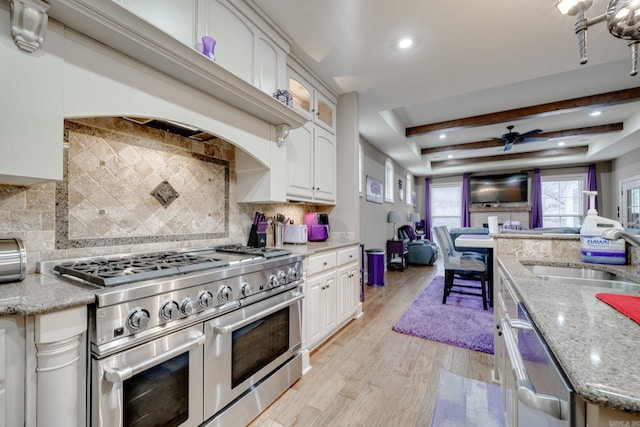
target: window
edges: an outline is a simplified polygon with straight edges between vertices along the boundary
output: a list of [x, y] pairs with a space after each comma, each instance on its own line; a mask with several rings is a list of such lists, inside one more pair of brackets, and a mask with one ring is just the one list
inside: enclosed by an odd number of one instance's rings
[[585, 197], [582, 192], [584, 187], [586, 176], [573, 176], [557, 176], [541, 177], [542, 202], [543, 222], [543, 227], [579, 227], [582, 221], [583, 217], [585, 201]]
[[407, 172], [405, 179], [406, 183], [405, 187], [406, 187], [406, 196], [405, 198], [407, 207], [408, 206], [415, 206], [415, 199], [414, 201], [412, 196], [413, 188], [413, 178], [411, 174]]
[[432, 227], [444, 225], [448, 228], [460, 227], [461, 223], [462, 186], [462, 185], [461, 184], [432, 184], [430, 185]]
[[395, 185], [394, 176], [394, 171], [393, 164], [389, 158], [385, 162], [385, 188], [384, 192], [385, 196], [385, 202], [394, 203], [394, 183]]

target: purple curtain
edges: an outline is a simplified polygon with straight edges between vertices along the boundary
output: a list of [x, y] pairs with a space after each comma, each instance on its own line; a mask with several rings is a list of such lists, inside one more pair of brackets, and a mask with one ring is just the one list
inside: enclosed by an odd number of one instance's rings
[[462, 191], [461, 216], [461, 227], [470, 227], [470, 213], [469, 209], [470, 207], [469, 196], [470, 198], [469, 191], [469, 176], [468, 172], [463, 174]]
[[537, 167], [534, 170], [533, 184], [532, 199], [532, 206], [531, 215], [530, 228], [535, 229], [533, 228], [543, 227], [542, 197], [541, 186], [540, 171]]
[[[588, 190], [591, 191], [597, 191], [596, 170], [595, 164], [590, 164], [588, 167], [587, 182], [588, 180]], [[596, 196], [595, 200], [595, 204], [594, 208], [598, 211], [598, 197]]]
[[425, 227], [424, 231], [425, 235], [425, 238], [431, 241], [431, 233], [432, 221], [430, 203], [430, 180], [427, 176], [425, 179], [424, 208], [424, 215], [425, 221], [424, 219]]

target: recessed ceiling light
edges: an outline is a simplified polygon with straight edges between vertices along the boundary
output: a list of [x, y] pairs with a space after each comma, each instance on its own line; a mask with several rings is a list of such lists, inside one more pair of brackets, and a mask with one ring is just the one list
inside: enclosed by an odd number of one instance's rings
[[564, 141], [560, 141], [556, 144], [559, 146], [563, 146], [567, 143]]
[[594, 111], [590, 113], [589, 112], [589, 116], [594, 117], [596, 117], [602, 114], [602, 112], [598, 110]]
[[446, 139], [447, 135], [443, 133], [442, 132], [439, 136], [439, 139]]
[[451, 158], [453, 158], [453, 156], [454, 155], [450, 154], [446, 157]]
[[411, 39], [407, 37], [400, 39], [400, 41], [398, 43], [398, 47], [402, 49], [406, 49], [410, 47], [413, 43], [412, 39]]

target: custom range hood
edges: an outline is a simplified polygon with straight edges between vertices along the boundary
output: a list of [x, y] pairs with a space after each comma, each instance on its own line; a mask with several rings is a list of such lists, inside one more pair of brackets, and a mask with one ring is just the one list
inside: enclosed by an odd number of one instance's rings
[[[193, 48], [171, 36], [113, 1], [108, 0], [11, 0], [11, 34], [17, 47], [29, 53], [15, 56], [16, 60], [28, 63], [29, 70], [36, 70], [36, 85], [43, 90], [31, 89], [30, 101], [21, 101], [14, 115], [49, 123], [49, 129], [41, 127], [39, 135], [31, 135], [17, 128], [12, 131], [34, 146], [46, 145], [51, 151], [49, 158], [61, 158], [62, 144], [59, 136], [64, 119], [88, 117], [126, 117], [147, 125], [200, 134], [203, 138], [218, 137], [237, 146], [236, 167], [238, 182], [238, 202], [286, 201], [285, 188], [286, 150], [282, 145], [291, 129], [302, 126], [308, 119], [262, 90], [212, 61]], [[56, 160], [54, 170], [46, 176], [22, 179], [27, 184], [50, 179], [61, 179], [61, 168]], [[16, 83], [28, 87], [35, 83], [15, 77]]]

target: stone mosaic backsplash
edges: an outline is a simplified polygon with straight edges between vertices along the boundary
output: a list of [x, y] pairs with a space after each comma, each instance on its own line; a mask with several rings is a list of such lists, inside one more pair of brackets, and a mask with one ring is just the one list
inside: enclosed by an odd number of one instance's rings
[[[211, 143], [192, 140], [117, 118], [88, 118], [65, 121], [65, 176], [63, 182], [42, 184], [28, 187], [0, 185], [0, 238], [22, 238], [27, 251], [28, 272], [34, 272], [37, 261], [139, 252], [231, 243], [246, 244], [254, 213], [259, 211], [270, 217], [280, 213], [300, 224], [306, 211], [315, 211], [315, 207], [304, 204], [236, 204], [235, 146], [219, 139]], [[166, 179], [180, 196], [165, 208], [149, 193]], [[273, 244], [272, 230], [268, 230], [268, 244]]]
[[66, 127], [65, 181], [57, 185], [56, 200], [56, 216], [57, 224], [56, 249], [66, 249], [72, 247], [102, 246], [169, 241], [226, 238], [229, 233], [229, 190], [230, 164], [234, 152], [225, 141], [218, 140], [214, 143], [221, 146], [226, 159], [195, 153], [193, 145], [201, 143], [177, 136], [159, 140], [165, 133], [154, 129], [134, 135], [69, 122]]

